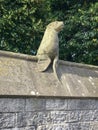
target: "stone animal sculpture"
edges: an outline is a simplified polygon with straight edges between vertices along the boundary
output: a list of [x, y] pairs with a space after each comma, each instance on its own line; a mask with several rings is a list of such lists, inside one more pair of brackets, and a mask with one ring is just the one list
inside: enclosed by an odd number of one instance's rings
[[[21, 59], [32, 60], [30, 59], [37, 61], [37, 71], [43, 72], [43, 71], [47, 70], [47, 69], [52, 62], [54, 74], [57, 79], [59, 79], [57, 74], [57, 70], [59, 55], [59, 41], [58, 34], [63, 28], [64, 27], [64, 23], [61, 21], [56, 21], [51, 23], [46, 27], [46, 29], [40, 45], [37, 52], [37, 55], [32, 57], [32, 55], [29, 59], [29, 57], [22, 54], [20, 55], [21, 54], [17, 54], [17, 57]], [[11, 57], [13, 56], [14, 58], [14, 54], [12, 53], [10, 53], [9, 56], [11, 55]], [[4, 55], [4, 53], [1, 54]]]
[[56, 21], [52, 22], [47, 26], [43, 37], [37, 52], [38, 63], [37, 62], [38, 70], [39, 71], [43, 72], [44, 71], [48, 68], [51, 63], [53, 64], [53, 68], [54, 74], [58, 80], [57, 71], [57, 70], [59, 55], [59, 42], [58, 33], [63, 29], [64, 25], [65, 24], [61, 21]]

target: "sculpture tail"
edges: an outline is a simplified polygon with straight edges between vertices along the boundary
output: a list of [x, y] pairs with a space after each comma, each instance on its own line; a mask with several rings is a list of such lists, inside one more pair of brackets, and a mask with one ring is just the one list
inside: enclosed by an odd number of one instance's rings
[[58, 71], [57, 73], [58, 63], [58, 57], [55, 57], [54, 61], [53, 62], [53, 68], [54, 74], [57, 80], [61, 83], [60, 79], [59, 78]]

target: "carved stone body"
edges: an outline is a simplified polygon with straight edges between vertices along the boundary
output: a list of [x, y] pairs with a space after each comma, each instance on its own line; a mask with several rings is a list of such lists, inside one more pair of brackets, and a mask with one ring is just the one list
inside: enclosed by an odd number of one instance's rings
[[59, 57], [59, 41], [58, 34], [62, 29], [64, 27], [64, 23], [61, 21], [56, 21], [51, 23], [47, 26], [47, 27], [42, 40], [37, 52], [38, 62], [38, 67], [39, 71], [45, 71], [47, 69], [51, 62], [53, 62], [53, 69], [55, 74], [56, 72], [57, 64]]

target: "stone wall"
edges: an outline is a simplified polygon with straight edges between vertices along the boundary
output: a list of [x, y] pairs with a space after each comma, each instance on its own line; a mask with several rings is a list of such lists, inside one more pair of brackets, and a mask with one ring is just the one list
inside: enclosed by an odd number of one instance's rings
[[67, 99], [61, 98], [36, 98], [30, 97], [28, 98], [26, 97], [22, 98], [0, 98], [0, 130], [98, 130], [98, 100], [96, 99], [73, 99], [65, 98]]

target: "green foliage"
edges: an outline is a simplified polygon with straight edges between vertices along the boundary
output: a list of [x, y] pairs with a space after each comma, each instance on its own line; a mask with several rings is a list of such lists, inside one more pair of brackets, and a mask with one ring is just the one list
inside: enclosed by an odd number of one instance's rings
[[93, 4], [90, 3], [88, 6], [88, 3], [85, 5], [78, 4], [72, 7], [71, 10], [68, 11], [68, 13], [65, 18], [66, 19], [65, 24], [65, 31], [62, 33], [66, 32], [65, 36], [65, 40], [67, 40], [65, 44], [62, 43], [62, 48], [63, 54], [62, 59], [64, 55], [65, 57], [65, 59], [77, 62], [81, 62], [85, 63], [98, 65], [98, 12], [98, 4], [97, 2]]
[[6, 0], [0, 0], [0, 50], [6, 50], [10, 51], [24, 53], [33, 55], [37, 53], [36, 52], [42, 38], [46, 25], [50, 22], [56, 20], [63, 20], [65, 24], [65, 29], [61, 32], [60, 37], [60, 59], [71, 61], [80, 62], [90, 64], [98, 65], [98, 4], [97, 0], [62, 0], [63, 1], [57, 0], [16, 0], [14, 1], [10, 0], [4, 1]]
[[45, 17], [44, 14], [45, 13], [44, 6], [41, 1], [39, 2], [32, 0], [20, 0], [14, 1], [10, 0], [4, 1], [6, 0], [2, 0], [0, 3], [0, 10], [1, 14], [0, 25], [0, 35], [1, 33], [0, 42], [1, 40], [0, 49], [3, 50], [8, 50], [16, 52], [26, 53], [30, 54], [31, 53], [36, 53], [36, 50], [38, 46], [40, 40], [43, 33], [43, 29]]

